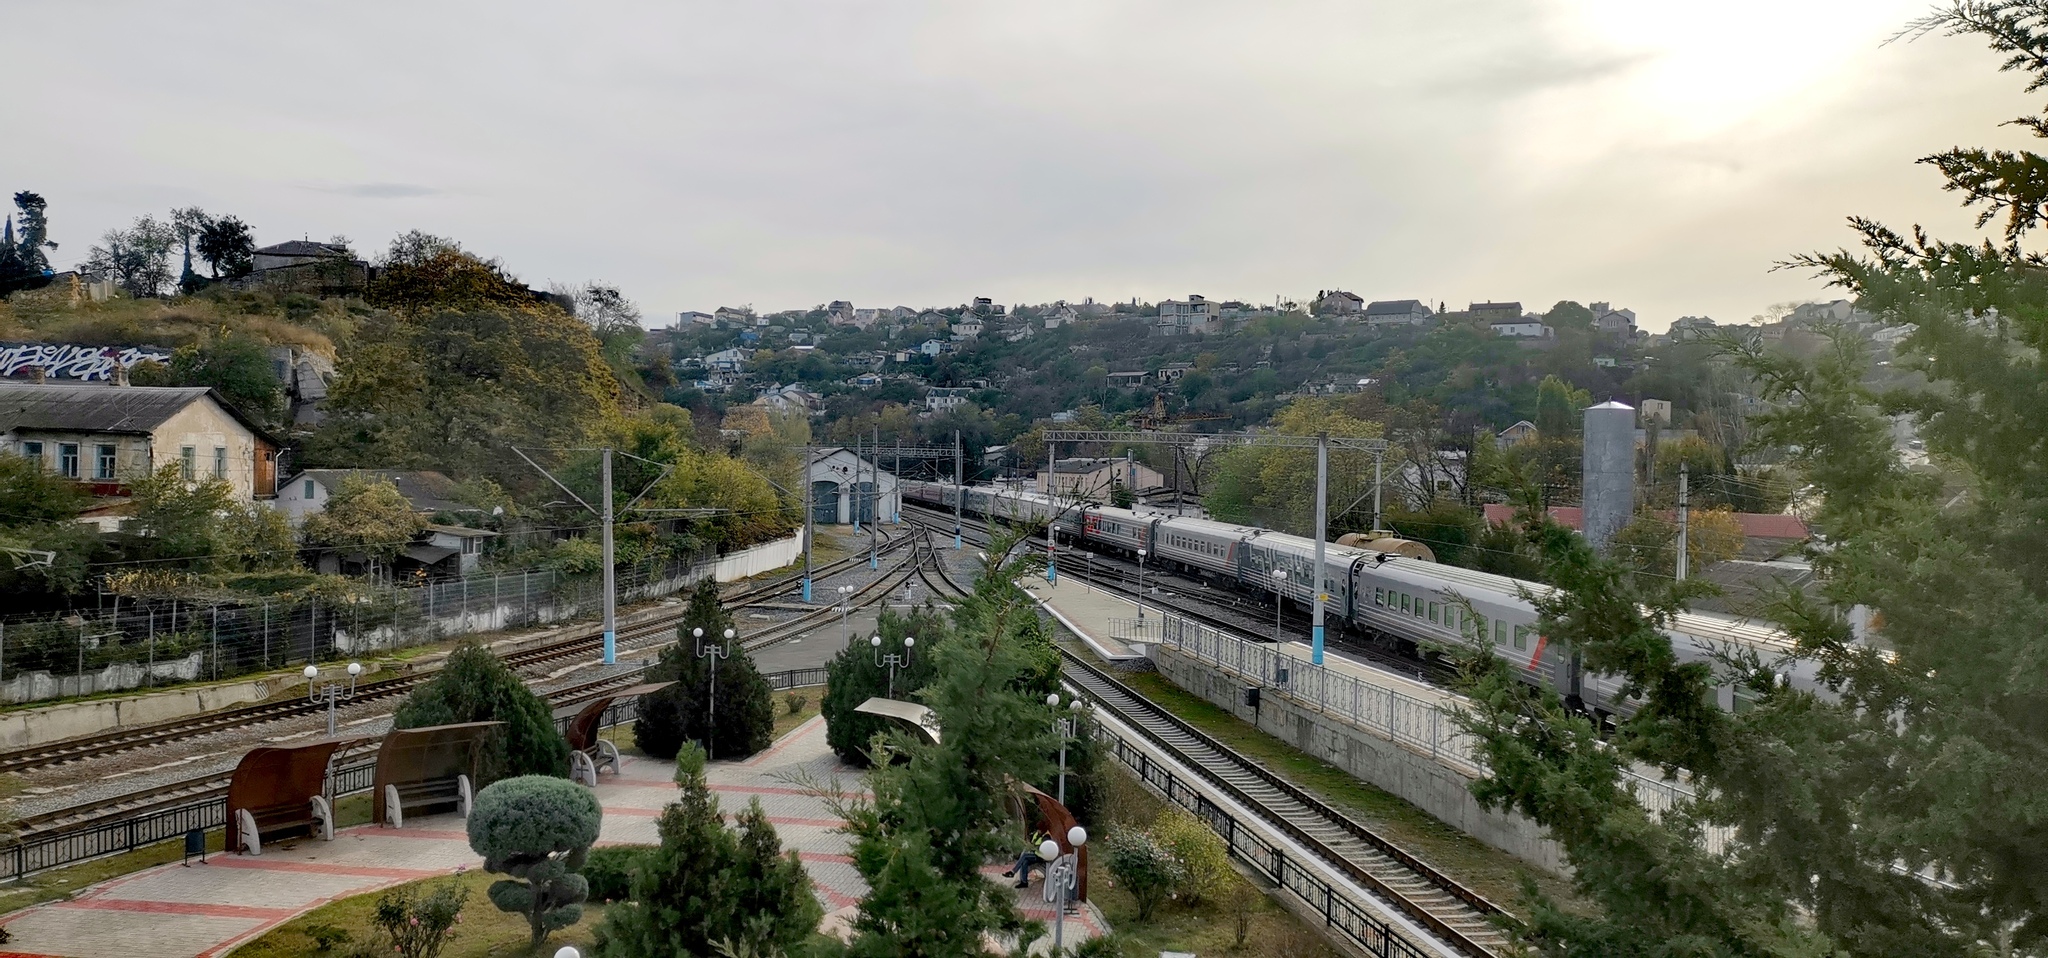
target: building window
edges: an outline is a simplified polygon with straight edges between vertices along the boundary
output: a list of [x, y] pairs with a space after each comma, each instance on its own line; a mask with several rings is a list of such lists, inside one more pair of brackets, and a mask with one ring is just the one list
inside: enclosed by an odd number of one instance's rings
[[20, 444], [21, 454], [32, 462], [39, 471], [44, 467], [44, 444], [40, 441], [25, 441]]
[[217, 478], [227, 478], [227, 448], [218, 446], [214, 448], [213, 465], [213, 476]]
[[115, 477], [116, 467], [116, 449], [115, 445], [101, 444], [96, 447], [96, 460], [94, 478], [101, 480], [110, 480]]
[[192, 446], [183, 446], [180, 451], [180, 472], [181, 478], [187, 481], [192, 481], [196, 476], [196, 448]]
[[303, 483], [303, 498], [310, 501], [316, 498], [316, 488], [315, 481], [311, 479], [306, 479]]
[[80, 477], [80, 446], [75, 443], [59, 443], [59, 472], [63, 477], [75, 479]]

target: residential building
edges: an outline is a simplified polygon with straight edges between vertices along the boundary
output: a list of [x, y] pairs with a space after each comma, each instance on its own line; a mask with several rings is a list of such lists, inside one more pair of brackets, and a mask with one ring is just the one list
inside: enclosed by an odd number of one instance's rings
[[1520, 302], [1482, 302], [1469, 304], [1467, 312], [1478, 320], [1490, 324], [1497, 321], [1518, 321], [1525, 314]]
[[281, 243], [253, 250], [252, 263], [253, 271], [258, 272], [295, 266], [318, 264], [352, 257], [351, 251], [343, 245], [302, 240]]
[[1686, 316], [1674, 321], [1671, 325], [1669, 333], [1673, 339], [1681, 341], [1695, 338], [1712, 333], [1717, 327], [1715, 321], [1708, 317]]
[[1548, 338], [1554, 336], [1554, 330], [1542, 322], [1539, 317], [1527, 316], [1513, 321], [1496, 321], [1489, 324], [1489, 328], [1497, 335], [1505, 337]]
[[0, 381], [0, 449], [32, 460], [43, 469], [85, 485], [98, 497], [127, 497], [131, 481], [174, 463], [187, 480], [218, 478], [227, 481], [238, 499], [269, 499], [275, 492], [278, 440], [206, 387], [142, 387], [126, 385], [125, 371], [111, 384], [37, 383]]
[[1044, 470], [1035, 473], [1033, 488], [1040, 493], [1048, 492], [1048, 479], [1055, 495], [1108, 503], [1115, 488], [1122, 487], [1136, 492], [1160, 488], [1165, 485], [1163, 476], [1156, 470], [1131, 460], [1104, 458], [1068, 458], [1055, 461], [1050, 478]]
[[952, 339], [957, 342], [970, 340], [978, 338], [985, 331], [985, 324], [978, 318], [970, 316], [953, 325], [950, 331]]
[[1362, 315], [1365, 324], [1378, 326], [1401, 325], [1420, 325], [1428, 322], [1434, 315], [1430, 307], [1418, 300], [1406, 299], [1391, 301], [1374, 301], [1364, 307]]
[[751, 327], [757, 325], [757, 320], [760, 320], [759, 325], [766, 325], [765, 319], [756, 315], [750, 306], [738, 308], [721, 306], [714, 313], [716, 322], [722, 325], [728, 325], [740, 327]]
[[765, 407], [771, 411], [809, 415], [823, 410], [823, 399], [801, 384], [778, 384], [770, 387], [753, 401], [753, 405]]
[[1176, 382], [1194, 369], [1194, 364], [1187, 362], [1175, 362], [1162, 365], [1157, 374], [1159, 380], [1162, 384]]
[[925, 401], [928, 410], [936, 412], [967, 405], [971, 402], [969, 395], [972, 391], [966, 387], [933, 387], [928, 390]]
[[887, 310], [888, 318], [893, 321], [901, 321], [911, 319], [918, 315], [918, 311], [910, 307], [900, 305]]
[[699, 311], [683, 311], [678, 314], [678, 326], [703, 325], [711, 325], [717, 323], [717, 316], [713, 314]]
[[752, 357], [752, 351], [737, 346], [709, 354], [702, 359], [707, 368], [732, 372], [743, 372], [747, 363]]
[[1044, 313], [1044, 328], [1048, 330], [1055, 330], [1078, 321], [1080, 315], [1078, 310], [1062, 301], [1056, 303]]
[[935, 339], [928, 339], [919, 345], [917, 351], [926, 356], [935, 357], [945, 353], [955, 352], [955, 347], [951, 343]]
[[329, 499], [351, 476], [369, 482], [390, 482], [415, 510], [423, 516], [454, 513], [481, 513], [479, 508], [458, 501], [455, 497], [456, 482], [438, 471], [375, 469], [308, 469], [299, 471], [281, 483], [272, 506], [282, 512], [296, 525], [302, 523], [307, 516], [324, 510]]
[[1221, 331], [1219, 304], [1208, 301], [1203, 296], [1191, 294], [1186, 301], [1164, 300], [1159, 305], [1155, 332], [1159, 335], [1186, 335], [1192, 333], [1211, 333]]
[[1593, 310], [1594, 316], [1594, 328], [1601, 332], [1623, 337], [1633, 337], [1637, 329], [1637, 317], [1634, 311], [1629, 309], [1613, 309], [1606, 303], [1596, 303]]
[[1653, 421], [1668, 426], [1672, 420], [1672, 405], [1670, 401], [1655, 399], [1643, 399], [1638, 403], [1639, 423], [1646, 425]]
[[1340, 317], [1348, 318], [1362, 314], [1364, 304], [1362, 298], [1352, 293], [1341, 290], [1319, 291], [1310, 306], [1312, 314], [1319, 316]]
[[1107, 374], [1107, 385], [1113, 388], [1122, 387], [1126, 388], [1142, 385], [1151, 379], [1152, 375], [1149, 371], [1141, 370], [1131, 371], [1112, 371]]
[[1540, 437], [1536, 426], [1531, 421], [1522, 420], [1501, 431], [1495, 438], [1497, 447], [1503, 449], [1512, 448], [1523, 443], [1533, 441]]
[[975, 297], [966, 311], [980, 316], [989, 317], [998, 317], [1004, 315], [1006, 311], [1004, 306], [994, 304], [989, 297]]

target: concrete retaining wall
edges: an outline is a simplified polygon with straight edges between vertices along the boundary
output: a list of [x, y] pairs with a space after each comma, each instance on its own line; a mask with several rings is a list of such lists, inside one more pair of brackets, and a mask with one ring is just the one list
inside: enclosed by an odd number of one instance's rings
[[[99, 733], [109, 729], [168, 721], [204, 712], [265, 700], [294, 684], [293, 675], [273, 675], [245, 681], [191, 687], [137, 695], [61, 704], [0, 713], [0, 748], [17, 749]], [[72, 679], [68, 677], [58, 681], [69, 683]]]
[[1156, 646], [1151, 654], [1159, 672], [1173, 683], [1300, 749], [1404, 800], [1456, 829], [1554, 874], [1568, 875], [1561, 848], [1543, 835], [1541, 827], [1517, 813], [1484, 810], [1466, 787], [1471, 780], [1463, 773], [1403, 747], [1371, 731], [1297, 703], [1282, 690], [1266, 685], [1259, 710], [1242, 705], [1243, 678], [1225, 673], [1167, 646]]

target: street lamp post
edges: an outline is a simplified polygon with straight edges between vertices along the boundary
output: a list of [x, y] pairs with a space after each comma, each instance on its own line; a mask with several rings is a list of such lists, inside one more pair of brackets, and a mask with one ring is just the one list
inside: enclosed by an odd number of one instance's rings
[[1144, 566], [1148, 551], [1142, 547], [1137, 550], [1138, 564], [1137, 599], [1138, 617], [1141, 621], [1145, 619], [1145, 608], [1143, 600], [1144, 590]]
[[309, 700], [316, 703], [325, 700], [327, 707], [326, 734], [331, 737], [337, 733], [337, 701], [351, 699], [355, 693], [357, 680], [363, 669], [359, 663], [351, 662], [346, 669], [347, 679], [345, 684], [339, 679], [331, 679], [324, 685], [316, 685], [321, 670], [315, 665], [307, 665], [303, 673], [308, 682]]
[[1077, 698], [1071, 700], [1069, 706], [1069, 715], [1059, 715], [1060, 700], [1057, 692], [1047, 695], [1046, 704], [1056, 712], [1055, 729], [1060, 738], [1059, 776], [1057, 782], [1057, 799], [1061, 805], [1065, 806], [1065, 789], [1067, 770], [1067, 752], [1068, 742], [1076, 736], [1078, 717], [1083, 706], [1081, 701]]
[[878, 668], [885, 666], [889, 669], [888, 690], [887, 698], [894, 699], [893, 686], [898, 667], [906, 667], [911, 661], [916, 641], [913, 636], [904, 637], [901, 653], [885, 653], [881, 651], [883, 640], [879, 635], [872, 635], [870, 641], [875, 657], [875, 663]]
[[699, 627], [691, 629], [697, 657], [710, 659], [709, 694], [707, 701], [707, 723], [704, 736], [705, 748], [707, 758], [713, 757], [713, 738], [712, 731], [715, 726], [716, 688], [720, 661], [731, 657], [734, 651], [732, 644], [736, 634], [734, 629], [728, 628], [723, 631], [724, 644], [714, 643], [707, 645], [703, 642], [703, 629]]
[[842, 629], [845, 625], [846, 620], [851, 608], [850, 596], [856, 589], [848, 584], [836, 587], [836, 591], [840, 597], [839, 606], [841, 613]]
[[1284, 586], [1287, 575], [1286, 570], [1275, 568], [1271, 574], [1275, 583], [1274, 588], [1276, 612], [1275, 619], [1275, 633], [1274, 640], [1276, 644], [1282, 641], [1282, 605]]
[[1064, 917], [1070, 907], [1078, 876], [1078, 857], [1087, 840], [1087, 831], [1077, 824], [1068, 830], [1068, 843], [1075, 851], [1061, 856], [1058, 843], [1048, 838], [1039, 847], [1040, 858], [1053, 863], [1048, 868], [1047, 884], [1057, 894], [1054, 954], [1064, 953], [1063, 934]]

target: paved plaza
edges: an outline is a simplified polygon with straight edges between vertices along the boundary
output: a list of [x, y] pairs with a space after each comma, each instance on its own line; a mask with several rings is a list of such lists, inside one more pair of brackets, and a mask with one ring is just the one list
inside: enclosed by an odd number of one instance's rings
[[[402, 830], [367, 824], [339, 832], [333, 842], [305, 840], [267, 848], [261, 856], [212, 854], [204, 864], [158, 866], [86, 888], [69, 900], [47, 903], [0, 918], [13, 940], [0, 948], [0, 958], [59, 956], [70, 958], [211, 958], [323, 904], [406, 882], [481, 867], [481, 858], [469, 850], [462, 820], [450, 814], [417, 819]], [[792, 730], [768, 750], [745, 761], [712, 763], [707, 775], [729, 817], [758, 798], [786, 848], [798, 850], [827, 914], [853, 907], [867, 889], [847, 856], [848, 837], [835, 831], [842, 823], [810, 785], [837, 783], [846, 791], [861, 788], [861, 772], [842, 765], [828, 748], [821, 717]], [[599, 844], [657, 844], [656, 818], [675, 794], [672, 763], [628, 755], [618, 775], [604, 774], [596, 791], [605, 813]], [[1051, 923], [1054, 914], [1037, 885], [1017, 894], [1024, 913]], [[1101, 918], [1090, 905], [1067, 919], [1069, 936], [1089, 936], [1101, 930]], [[991, 876], [1006, 866], [991, 865]]]

